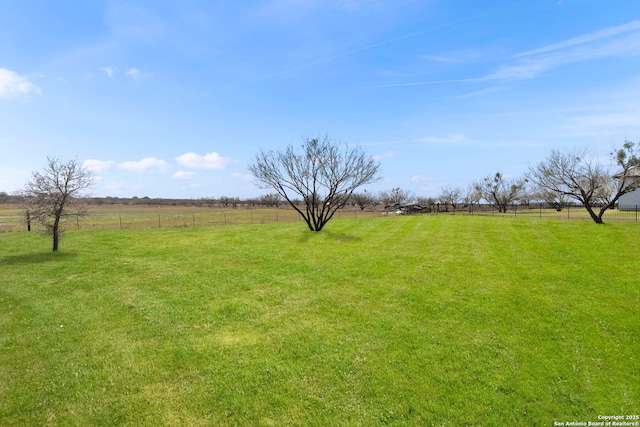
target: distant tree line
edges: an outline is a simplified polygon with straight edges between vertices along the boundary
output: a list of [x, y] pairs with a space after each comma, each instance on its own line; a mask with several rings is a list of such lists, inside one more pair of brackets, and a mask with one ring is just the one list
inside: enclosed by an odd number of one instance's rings
[[512, 206], [523, 206], [530, 207], [533, 203], [552, 207], [559, 211], [572, 204], [576, 204], [585, 208], [595, 223], [602, 224], [604, 212], [614, 207], [622, 195], [640, 188], [640, 143], [625, 141], [621, 148], [614, 149], [610, 154], [612, 160], [607, 164], [598, 161], [587, 150], [565, 151], [554, 150], [542, 161], [528, 167], [528, 171], [521, 177], [507, 177], [500, 171], [468, 184], [467, 188], [444, 186], [437, 197], [421, 198], [399, 188], [381, 192], [377, 197], [366, 192], [354, 194], [352, 202], [362, 209], [381, 203], [388, 207], [398, 208], [405, 213], [413, 211], [402, 207], [418, 206], [423, 211], [447, 211], [478, 206], [483, 200], [493, 209], [504, 213]]
[[47, 158], [47, 164], [42, 172], [34, 172], [23, 192], [13, 195], [0, 191], [0, 203], [21, 203], [25, 208], [25, 219], [30, 230], [31, 221], [39, 221], [52, 238], [54, 251], [58, 251], [59, 237], [62, 232], [61, 219], [85, 215], [87, 204], [173, 205], [233, 208], [241, 206], [256, 207], [278, 207], [285, 203], [299, 213], [311, 231], [320, 231], [336, 212], [349, 204], [363, 209], [375, 209], [380, 206], [403, 213], [457, 210], [478, 205], [482, 199], [499, 212], [507, 212], [510, 206], [519, 205], [530, 206], [532, 202], [549, 204], [560, 212], [570, 201], [583, 205], [595, 223], [602, 224], [604, 213], [615, 206], [622, 195], [640, 188], [640, 143], [625, 141], [622, 147], [612, 150], [610, 164], [604, 165], [586, 151], [563, 152], [555, 149], [542, 161], [530, 167], [523, 177], [507, 177], [500, 171], [468, 184], [465, 190], [459, 187], [444, 186], [437, 197], [421, 198], [402, 188], [394, 188], [375, 194], [366, 191], [356, 192], [358, 188], [378, 180], [380, 164], [357, 147], [340, 146], [326, 137], [306, 139], [300, 147], [288, 146], [285, 151], [260, 151], [249, 168], [258, 185], [276, 191], [258, 197], [245, 199], [223, 196], [218, 198], [184, 199], [120, 198], [116, 197], [90, 198], [84, 191], [94, 184], [94, 174], [75, 160], [64, 162], [57, 158]]

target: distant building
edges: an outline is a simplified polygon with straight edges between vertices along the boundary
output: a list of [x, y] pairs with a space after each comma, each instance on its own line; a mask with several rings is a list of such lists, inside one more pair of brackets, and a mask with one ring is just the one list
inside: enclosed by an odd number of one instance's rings
[[[638, 207], [640, 210], [640, 188], [636, 188], [636, 189], [621, 196], [618, 201], [618, 206], [619, 210], [636, 210]], [[640, 180], [640, 168], [637, 167], [630, 171], [630, 172], [626, 178], [625, 177], [624, 186], [629, 185], [636, 180]], [[613, 178], [621, 179], [621, 175], [617, 175]]]

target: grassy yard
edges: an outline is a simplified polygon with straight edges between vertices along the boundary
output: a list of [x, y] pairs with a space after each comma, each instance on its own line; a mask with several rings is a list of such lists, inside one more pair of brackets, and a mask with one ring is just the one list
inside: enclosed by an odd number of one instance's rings
[[50, 240], [34, 233], [0, 233], [0, 425], [150, 425], [553, 425], [554, 421], [597, 421], [598, 415], [639, 414], [640, 406], [640, 226], [623, 222], [598, 226], [588, 221], [533, 220], [468, 216], [434, 215], [333, 220], [320, 234], [307, 231], [302, 223], [124, 230], [84, 230], [67, 232], [58, 253], [49, 253]]

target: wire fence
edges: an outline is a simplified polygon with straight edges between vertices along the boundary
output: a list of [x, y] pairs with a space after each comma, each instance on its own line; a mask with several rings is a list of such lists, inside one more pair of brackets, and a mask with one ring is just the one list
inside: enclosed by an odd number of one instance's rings
[[[166, 228], [216, 226], [251, 224], [282, 223], [302, 221], [301, 216], [292, 208], [239, 209], [172, 207], [154, 207], [134, 208], [113, 206], [106, 209], [91, 209], [86, 216], [66, 218], [62, 228], [69, 230]], [[567, 206], [560, 210], [544, 206], [530, 206], [514, 205], [508, 206], [505, 212], [500, 212], [492, 205], [474, 205], [465, 207], [451, 207], [435, 206], [413, 213], [427, 215], [465, 215], [568, 220], [592, 220], [583, 206]], [[26, 217], [21, 209], [0, 207], [0, 232], [28, 231]], [[338, 210], [333, 218], [370, 218], [378, 216], [390, 216], [407, 212], [385, 211], [379, 206], [374, 209], [361, 210], [356, 207]], [[613, 221], [640, 222], [640, 205], [623, 209], [608, 209], [603, 218], [604, 222]], [[34, 222], [30, 227], [36, 231], [40, 230], [41, 226]]]
[[[122, 211], [110, 207], [106, 212], [99, 209], [91, 210], [84, 216], [72, 216], [64, 219], [63, 228], [67, 230], [115, 229], [136, 229], [194, 227], [236, 225], [278, 223], [303, 221], [301, 216], [292, 208], [250, 209], [187, 208], [164, 207], [152, 208], [138, 208], [133, 210], [123, 207]], [[29, 231], [25, 213], [15, 209], [4, 210], [0, 209], [0, 232], [6, 232]], [[359, 218], [379, 216], [380, 212], [359, 209], [357, 210], [339, 210], [333, 218]], [[38, 231], [43, 229], [38, 223], [34, 222], [30, 225], [32, 230]]]
[[[451, 207], [432, 210], [437, 214], [466, 215], [499, 216], [506, 217], [560, 219], [573, 220], [592, 220], [584, 206], [578, 205], [569, 205], [565, 206], [560, 209], [543, 205], [531, 206], [515, 205], [507, 205], [507, 209], [501, 212], [492, 205], [475, 205], [457, 209]], [[627, 206], [622, 209], [608, 209], [603, 216], [603, 221], [619, 221], [640, 222], [640, 205]], [[593, 208], [597, 215], [600, 208]]]

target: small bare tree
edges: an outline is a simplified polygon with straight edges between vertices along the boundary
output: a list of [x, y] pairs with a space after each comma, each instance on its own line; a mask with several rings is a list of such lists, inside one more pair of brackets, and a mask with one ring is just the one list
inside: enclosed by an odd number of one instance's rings
[[262, 206], [271, 207], [279, 207], [281, 203], [282, 205], [283, 200], [281, 196], [277, 193], [272, 193], [264, 195], [263, 195], [259, 197], [259, 201]]
[[540, 188], [540, 189], [533, 194], [533, 197], [540, 202], [544, 202], [549, 206], [554, 208], [558, 212], [562, 211], [569, 203], [569, 198], [564, 194]]
[[448, 212], [448, 206], [451, 206], [455, 211], [462, 198], [462, 188], [456, 187], [444, 186], [442, 189], [438, 199], [442, 205], [444, 205], [446, 211]]
[[398, 205], [402, 205], [410, 203], [414, 200], [414, 196], [411, 191], [398, 188], [394, 188], [390, 190], [381, 191], [378, 197], [382, 204], [386, 206], [398, 204]]
[[[337, 210], [344, 206], [357, 188], [378, 179], [379, 164], [358, 148], [340, 147], [326, 136], [322, 138], [305, 139], [300, 152], [290, 145], [284, 152], [261, 151], [248, 168], [261, 188], [272, 188], [290, 204], [302, 217], [311, 231], [320, 231], [333, 216]], [[303, 203], [301, 208], [295, 201], [295, 197], [302, 197]]]
[[420, 196], [416, 198], [416, 203], [425, 207], [425, 211], [432, 212], [436, 210], [438, 202], [436, 198], [432, 197], [428, 197]]
[[474, 204], [478, 204], [482, 198], [481, 192], [476, 188], [474, 184], [468, 184], [464, 193], [463, 198], [463, 202], [465, 207], [469, 206], [473, 207]]
[[629, 141], [625, 141], [622, 148], [614, 150], [611, 154], [615, 163], [621, 170], [614, 176], [612, 170], [593, 160], [586, 150], [570, 152], [561, 152], [557, 150], [553, 150], [547, 159], [534, 166], [530, 166], [528, 175], [532, 181], [541, 188], [578, 201], [584, 206], [595, 223], [604, 224], [602, 217], [607, 210], [613, 207], [621, 196], [640, 187], [640, 176], [633, 174], [634, 169], [640, 167], [640, 145]]
[[34, 172], [24, 191], [24, 195], [28, 201], [28, 211], [31, 220], [35, 220], [44, 225], [46, 233], [52, 237], [53, 243], [53, 252], [58, 250], [61, 231], [61, 220], [72, 216], [77, 217], [83, 215], [85, 211], [79, 207], [80, 200], [85, 196], [82, 192], [94, 184], [93, 172], [85, 168], [74, 159], [65, 163], [57, 158], [48, 158], [46, 166], [42, 172]]
[[374, 207], [377, 202], [377, 198], [372, 194], [364, 190], [363, 192], [353, 193], [351, 199], [351, 203], [358, 206], [362, 210], [368, 207]]
[[499, 212], [507, 212], [508, 206], [520, 198], [525, 190], [527, 179], [523, 178], [507, 180], [502, 173], [498, 172], [493, 176], [489, 175], [481, 181], [475, 183], [474, 187], [490, 205], [495, 206]]

